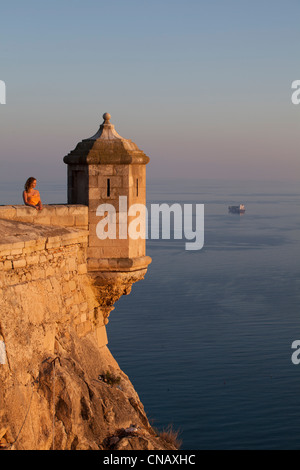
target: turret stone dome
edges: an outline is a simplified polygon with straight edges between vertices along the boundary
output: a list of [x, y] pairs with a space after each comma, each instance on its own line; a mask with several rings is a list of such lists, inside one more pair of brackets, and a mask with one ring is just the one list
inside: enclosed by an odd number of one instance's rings
[[115, 126], [110, 123], [111, 117], [109, 113], [104, 113], [103, 118], [104, 120], [96, 134], [89, 138], [83, 140], [77, 144], [76, 148], [64, 157], [64, 163], [69, 164], [81, 165], [110, 164], [146, 164], [151, 160], [144, 152], [139, 149], [137, 145], [130, 140], [126, 139], [119, 135], [115, 129]]

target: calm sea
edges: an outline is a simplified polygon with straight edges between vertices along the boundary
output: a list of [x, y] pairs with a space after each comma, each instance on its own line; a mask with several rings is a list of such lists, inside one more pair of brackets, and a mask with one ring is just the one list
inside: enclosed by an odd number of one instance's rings
[[[153, 258], [145, 280], [134, 285], [131, 295], [122, 297], [111, 314], [108, 326], [109, 347], [124, 372], [129, 376], [137, 391], [153, 426], [164, 430], [170, 423], [180, 434], [184, 449], [300, 449], [300, 366], [293, 365], [291, 343], [300, 338], [300, 255], [300, 194], [299, 185], [283, 183], [205, 181], [189, 182], [175, 181], [148, 181], [147, 203], [205, 204], [205, 245], [201, 251], [185, 251], [185, 240], [147, 240], [147, 254]], [[42, 183], [39, 188], [46, 203], [66, 202], [65, 186]], [[0, 204], [21, 203], [15, 185], [0, 184]], [[228, 205], [236, 205], [240, 203], [246, 204], [246, 214], [242, 216], [228, 214]]]

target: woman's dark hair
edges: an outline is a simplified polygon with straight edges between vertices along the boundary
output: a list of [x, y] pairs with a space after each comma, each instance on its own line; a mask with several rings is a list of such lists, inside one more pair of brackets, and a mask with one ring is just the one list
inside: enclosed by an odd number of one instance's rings
[[28, 191], [32, 185], [33, 183], [36, 179], [37, 178], [31, 177], [29, 178], [28, 178], [25, 184], [24, 188], [27, 193]]

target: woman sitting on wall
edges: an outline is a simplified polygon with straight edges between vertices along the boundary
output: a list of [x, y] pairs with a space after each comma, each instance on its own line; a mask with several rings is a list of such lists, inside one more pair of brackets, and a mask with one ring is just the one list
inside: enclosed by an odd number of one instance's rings
[[36, 187], [37, 182], [35, 178], [31, 177], [26, 181], [24, 188], [23, 195], [24, 204], [33, 207], [37, 210], [42, 210], [43, 208], [41, 200], [39, 191], [35, 189]]

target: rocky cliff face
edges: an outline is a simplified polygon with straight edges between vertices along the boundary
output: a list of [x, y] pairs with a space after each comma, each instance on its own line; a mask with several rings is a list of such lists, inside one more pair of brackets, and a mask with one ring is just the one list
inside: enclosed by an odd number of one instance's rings
[[140, 400], [129, 379], [120, 369], [106, 346], [100, 349], [92, 336], [79, 339], [77, 334], [69, 327], [57, 337], [55, 354], [41, 359], [36, 377], [28, 371], [11, 371], [9, 366], [1, 366], [0, 372], [1, 384], [0, 400], [1, 408], [0, 444], [2, 448], [23, 450], [34, 449], [79, 450], [133, 450], [174, 449], [174, 447], [156, 435], [149, 423]]
[[106, 311], [101, 304], [101, 298], [87, 272], [85, 254], [87, 239], [86, 233], [72, 229], [40, 226], [13, 221], [0, 220], [0, 385], [0, 448], [21, 450], [74, 449], [158, 450], [175, 449], [173, 445], [157, 435], [149, 423], [142, 404], [128, 377], [122, 372], [107, 347], [104, 326]]

